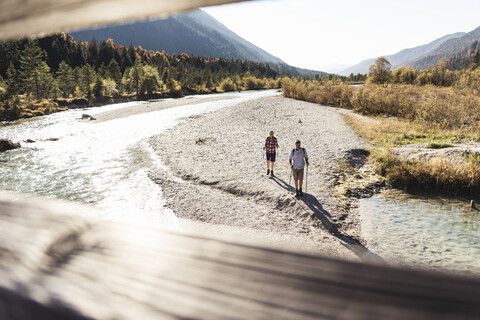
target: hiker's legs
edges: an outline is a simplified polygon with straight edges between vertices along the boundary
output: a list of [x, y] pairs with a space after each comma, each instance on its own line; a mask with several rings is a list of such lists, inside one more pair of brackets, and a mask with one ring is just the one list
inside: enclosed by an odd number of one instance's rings
[[304, 173], [304, 169], [300, 169], [302, 170], [299, 170], [298, 175], [298, 188], [301, 189], [303, 184]]
[[295, 189], [298, 190], [299, 186], [299, 170], [295, 169], [291, 169], [293, 170], [293, 176], [295, 184]]
[[269, 160], [267, 160], [267, 169], [270, 169], [270, 165], [271, 161]]

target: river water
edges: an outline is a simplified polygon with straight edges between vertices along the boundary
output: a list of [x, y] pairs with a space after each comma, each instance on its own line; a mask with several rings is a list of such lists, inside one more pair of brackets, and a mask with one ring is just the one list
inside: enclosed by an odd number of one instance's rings
[[[93, 115], [101, 112], [124, 107], [132, 107], [139, 103], [160, 103], [162, 101], [119, 104], [83, 110], [75, 109], [33, 119], [22, 120], [12, 124], [4, 124], [0, 129], [0, 137], [21, 143], [23, 147], [0, 155], [0, 189], [28, 195], [37, 195], [86, 203], [98, 208], [104, 218], [123, 221], [138, 221], [153, 222], [175, 227], [176, 219], [174, 215], [165, 205], [161, 189], [148, 178], [148, 171], [163, 165], [148, 144], [149, 138], [193, 116], [200, 115], [254, 99], [279, 94], [275, 90], [223, 94], [225, 100], [202, 102], [205, 98], [213, 97], [209, 95], [185, 97], [193, 104], [102, 122], [83, 122], [78, 120], [84, 112]], [[24, 143], [28, 139], [34, 140], [34, 143]]]
[[409, 195], [398, 191], [390, 191], [360, 201], [360, 214], [362, 233], [369, 249], [383, 258], [390, 263], [430, 269], [442, 270], [456, 273], [480, 275], [480, 214], [478, 210], [470, 208], [468, 200], [436, 196]]
[[[84, 110], [71, 110], [33, 119], [22, 120], [12, 124], [5, 124], [0, 127], [0, 137], [23, 143], [21, 148], [0, 155], [0, 189], [28, 195], [37, 195], [74, 201], [92, 205], [102, 217], [113, 220], [155, 223], [174, 229], [178, 226], [173, 212], [165, 206], [161, 188], [148, 178], [148, 171], [164, 166], [147, 143], [149, 138], [164, 131], [193, 116], [200, 115], [261, 97], [276, 95], [276, 90], [223, 94], [225, 100], [201, 102], [212, 95], [186, 97], [193, 104], [102, 122], [83, 122], [78, 120], [84, 112], [93, 115], [101, 112], [119, 108], [132, 107], [136, 104], [163, 103], [159, 101], [119, 104]], [[480, 274], [480, 219], [478, 211], [470, 209], [465, 201], [435, 197], [424, 197], [388, 192], [360, 201], [360, 213], [362, 233], [369, 249], [383, 257], [386, 261], [397, 264], [467, 273]], [[35, 143], [24, 143], [28, 139], [33, 139]]]

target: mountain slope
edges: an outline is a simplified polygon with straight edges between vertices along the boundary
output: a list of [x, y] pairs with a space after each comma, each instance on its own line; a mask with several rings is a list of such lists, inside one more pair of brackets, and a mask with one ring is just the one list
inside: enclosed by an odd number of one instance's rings
[[461, 37], [448, 40], [443, 43], [436, 49], [420, 57], [409, 62], [407, 65], [419, 69], [424, 69], [437, 64], [443, 58], [449, 59], [453, 58], [457, 55], [467, 51], [473, 47], [474, 49], [480, 40], [480, 26], [474, 30], [470, 32], [465, 34]]
[[[411, 61], [427, 54], [434, 51], [438, 48], [444, 43], [452, 39], [456, 39], [461, 37], [466, 34], [462, 32], [447, 35], [433, 41], [428, 44], [423, 45], [411, 48], [405, 49], [393, 55], [384, 56], [390, 61], [392, 65], [392, 69], [402, 66], [406, 66], [411, 64]], [[361, 62], [360, 63], [341, 72], [341, 74], [345, 75], [361, 73], [368, 73], [368, 67], [375, 62], [376, 58], [371, 58], [373, 59], [368, 59]]]
[[283, 63], [283, 61], [238, 36], [205, 12], [200, 10], [190, 12], [158, 20], [138, 22], [134, 23], [81, 31], [71, 33], [77, 41], [89, 41], [93, 38], [99, 41], [110, 38], [114, 39], [115, 43], [127, 46], [131, 44], [135, 46], [139, 45], [148, 50], [163, 50], [170, 54], [185, 53], [200, 56], [207, 56], [242, 59], [261, 62]]
[[98, 42], [112, 37], [116, 44], [140, 46], [146, 50], [163, 51], [172, 54], [186, 53], [198, 56], [232, 58], [268, 63], [274, 69], [282, 73], [286, 73], [296, 76], [303, 76], [312, 77], [316, 75], [329, 75], [324, 72], [298, 68], [288, 65], [281, 60], [237, 35], [207, 13], [200, 9], [158, 20], [138, 22], [134, 23], [73, 32], [68, 32], [78, 41], [89, 41], [95, 38]]

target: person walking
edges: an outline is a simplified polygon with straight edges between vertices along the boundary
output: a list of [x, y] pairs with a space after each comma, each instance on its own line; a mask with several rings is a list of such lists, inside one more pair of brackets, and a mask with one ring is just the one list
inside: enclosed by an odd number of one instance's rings
[[274, 132], [270, 131], [269, 135], [266, 139], [265, 144], [262, 150], [266, 150], [267, 168], [267, 175], [275, 176], [274, 175], [274, 164], [276, 160], [276, 149], [279, 148], [278, 141], [276, 137], [274, 136]]
[[290, 151], [289, 161], [295, 182], [296, 196], [299, 197], [303, 196], [303, 192], [302, 190], [304, 171], [305, 164], [309, 166], [308, 156], [305, 148], [301, 148], [301, 143], [298, 139], [295, 144], [295, 148]]

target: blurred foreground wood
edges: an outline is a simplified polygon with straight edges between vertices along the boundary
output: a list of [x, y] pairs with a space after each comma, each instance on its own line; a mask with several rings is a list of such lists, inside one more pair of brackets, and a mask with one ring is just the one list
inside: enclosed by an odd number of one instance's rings
[[20, 201], [11, 202], [0, 196], [0, 319], [260, 319], [480, 319], [480, 281], [431, 273], [342, 261], [325, 257], [299, 254], [218, 241], [192, 235], [167, 232], [157, 229], [88, 218], [88, 209], [57, 202]]
[[0, 0], [0, 40], [7, 40], [22, 37], [39, 35], [101, 25], [152, 18], [205, 6], [236, 2], [240, 0], [138, 0], [134, 1], [124, 0], [8, 0]]

